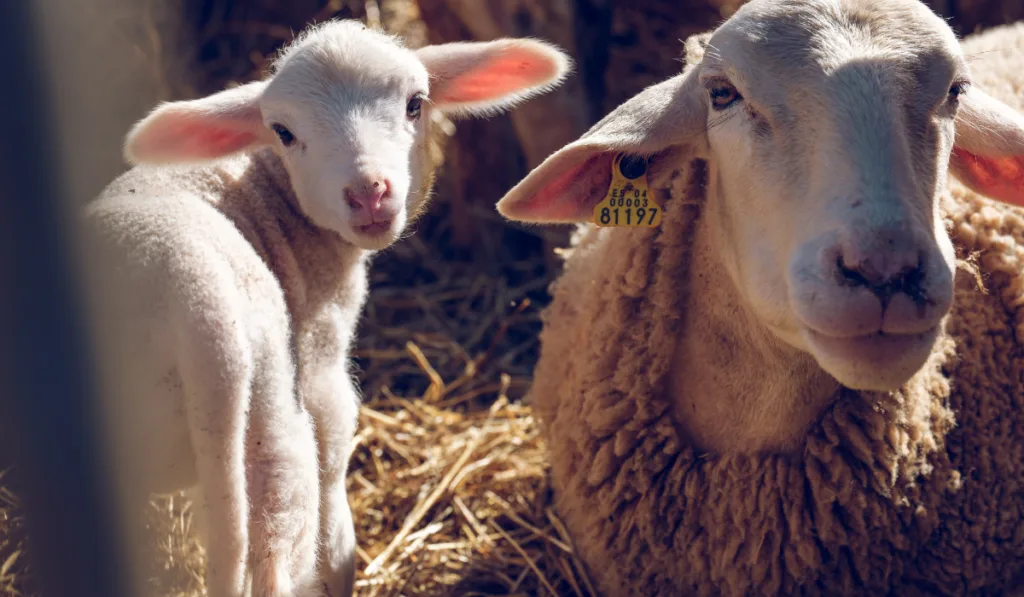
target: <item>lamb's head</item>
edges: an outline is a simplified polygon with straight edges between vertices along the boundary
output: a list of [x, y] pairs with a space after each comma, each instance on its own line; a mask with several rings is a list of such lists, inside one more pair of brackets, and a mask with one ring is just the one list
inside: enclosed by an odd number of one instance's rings
[[442, 44], [411, 50], [389, 35], [368, 28], [357, 21], [333, 21], [308, 29], [280, 53], [267, 79], [231, 88], [201, 99], [163, 104], [136, 125], [127, 138], [125, 152], [130, 163], [196, 163], [269, 146], [279, 155], [288, 171], [301, 210], [317, 225], [335, 231], [352, 244], [370, 250], [385, 248], [397, 239], [408, 222], [423, 208], [433, 178], [427, 150], [427, 124], [433, 109], [452, 115], [488, 115], [500, 112], [533, 95], [547, 91], [562, 81], [569, 67], [569, 57], [551, 45], [531, 39], [506, 39], [487, 42]]
[[512, 220], [543, 223], [587, 221], [609, 186], [611, 162], [618, 151], [651, 157], [649, 177], [656, 188], [660, 172], [675, 170], [690, 160], [705, 160], [708, 174], [703, 211], [721, 261], [741, 301], [777, 340], [812, 355], [819, 365], [842, 384], [856, 389], [895, 390], [923, 366], [952, 304], [954, 250], [938, 205], [949, 172], [977, 191], [995, 199], [1024, 205], [1024, 118], [971, 83], [969, 66], [951, 29], [917, 0], [753, 0], [712, 33], [687, 40], [689, 64], [682, 74], [644, 90], [596, 124], [586, 135], [550, 156], [499, 202], [497, 210]]

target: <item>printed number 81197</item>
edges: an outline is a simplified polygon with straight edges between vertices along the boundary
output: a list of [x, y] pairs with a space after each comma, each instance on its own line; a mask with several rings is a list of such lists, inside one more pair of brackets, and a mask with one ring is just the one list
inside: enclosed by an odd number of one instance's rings
[[604, 199], [595, 206], [592, 221], [599, 226], [622, 227], [655, 227], [661, 224], [661, 211], [653, 195], [648, 198], [647, 161], [642, 157], [623, 154], [618, 154], [612, 163], [612, 180]]
[[[629, 207], [622, 208], [618, 207], [612, 208], [606, 207], [602, 207], [600, 213], [599, 221], [601, 225], [612, 226], [639, 226], [644, 225], [649, 226], [653, 225], [659, 210], [655, 207], [648, 208], [644, 207], [633, 208]], [[648, 218], [646, 222], [644, 218]]]

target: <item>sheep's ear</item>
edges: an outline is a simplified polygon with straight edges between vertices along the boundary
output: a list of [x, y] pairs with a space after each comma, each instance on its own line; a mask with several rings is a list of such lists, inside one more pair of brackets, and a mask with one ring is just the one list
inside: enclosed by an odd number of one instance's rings
[[1006, 203], [1024, 206], [1024, 118], [1010, 107], [972, 86], [961, 97], [961, 104], [956, 120], [956, 139], [950, 162], [950, 171], [967, 186], [981, 194]]
[[706, 129], [707, 107], [697, 77], [697, 68], [649, 87], [621, 105], [596, 124], [578, 140], [555, 152], [532, 171], [497, 203], [498, 212], [510, 220], [537, 223], [573, 223], [590, 221], [595, 205], [604, 198], [612, 179], [611, 167], [617, 153], [623, 152], [650, 157], [674, 146], [684, 146], [697, 154], [706, 152]]
[[222, 157], [271, 142], [274, 136], [263, 124], [258, 102], [266, 83], [259, 81], [228, 89], [200, 99], [165, 103], [159, 106], [134, 126], [127, 136], [124, 149], [125, 158], [130, 164], [200, 162]]
[[692, 35], [686, 39], [684, 44], [683, 61], [687, 67], [693, 67], [700, 63], [703, 59], [710, 41], [715, 31], [708, 31], [701, 33]]
[[531, 39], [503, 39], [487, 42], [455, 42], [424, 47], [416, 52], [431, 76], [430, 103], [443, 112], [455, 115], [482, 115], [499, 113], [530, 97], [549, 91], [561, 83], [571, 70], [571, 61], [569, 56], [553, 45]]

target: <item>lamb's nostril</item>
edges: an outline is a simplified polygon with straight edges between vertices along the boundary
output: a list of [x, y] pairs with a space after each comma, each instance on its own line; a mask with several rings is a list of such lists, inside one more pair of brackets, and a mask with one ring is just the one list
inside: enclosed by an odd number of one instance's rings
[[344, 193], [344, 199], [348, 206], [354, 210], [359, 210], [363, 208], [363, 204], [356, 196], [346, 189]]

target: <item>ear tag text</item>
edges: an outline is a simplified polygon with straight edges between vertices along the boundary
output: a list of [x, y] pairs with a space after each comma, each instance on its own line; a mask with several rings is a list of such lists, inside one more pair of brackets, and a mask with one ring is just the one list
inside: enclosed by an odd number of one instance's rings
[[604, 199], [595, 206], [591, 221], [600, 227], [640, 227], [653, 228], [660, 225], [662, 217], [662, 209], [648, 188], [647, 173], [647, 160], [642, 157], [623, 153], [619, 153], [615, 158], [612, 165], [612, 180]]

